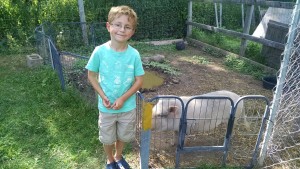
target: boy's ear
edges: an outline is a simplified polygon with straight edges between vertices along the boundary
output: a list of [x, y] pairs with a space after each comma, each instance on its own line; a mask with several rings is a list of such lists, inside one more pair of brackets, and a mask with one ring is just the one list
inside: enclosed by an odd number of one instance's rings
[[110, 26], [111, 26], [109, 22], [106, 22], [106, 27], [109, 32], [110, 30]]

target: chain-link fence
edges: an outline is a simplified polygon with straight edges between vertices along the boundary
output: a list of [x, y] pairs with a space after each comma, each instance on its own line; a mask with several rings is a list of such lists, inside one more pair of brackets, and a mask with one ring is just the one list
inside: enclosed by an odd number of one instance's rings
[[299, 17], [300, 13], [299, 0], [297, 0], [290, 26], [287, 43], [285, 47], [284, 56], [281, 65], [280, 71], [272, 105], [270, 121], [268, 125], [268, 131], [265, 136], [265, 140], [261, 155], [261, 164], [264, 158], [266, 158], [264, 165], [267, 168], [300, 168], [300, 72], [300, 32]]
[[[67, 85], [71, 85], [78, 89], [80, 94], [84, 96], [90, 103], [95, 103], [96, 99], [95, 93], [91, 86], [88, 84], [87, 77], [87, 71], [84, 67], [87, 63], [88, 59], [85, 55], [89, 52], [91, 52], [93, 45], [90, 45], [86, 47], [83, 44], [82, 39], [76, 42], [77, 46], [75, 45], [71, 47], [67, 44], [72, 44], [71, 42], [78, 40], [75, 36], [68, 35], [63, 41], [59, 41], [61, 37], [54, 36], [56, 31], [62, 25], [55, 25], [57, 29], [52, 28], [55, 26], [51, 25], [43, 24], [35, 30], [36, 41], [38, 53], [42, 56], [45, 64], [51, 65], [53, 69], [57, 71], [61, 84], [62, 90], [66, 90], [65, 89]], [[79, 25], [75, 23], [71, 23], [71, 24], [67, 26], [68, 30], [72, 29], [74, 25]], [[66, 50], [61, 52], [60, 47]], [[80, 49], [80, 43], [84, 47]], [[71, 32], [76, 32], [76, 27], [75, 29]], [[59, 46], [58, 48], [55, 46]]]

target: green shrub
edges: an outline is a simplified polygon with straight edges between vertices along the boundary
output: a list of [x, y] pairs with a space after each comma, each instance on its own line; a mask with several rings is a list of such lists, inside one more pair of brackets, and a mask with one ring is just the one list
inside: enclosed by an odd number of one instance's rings
[[192, 38], [208, 44], [222, 49], [230, 52], [238, 54], [239, 53], [240, 43], [240, 39], [238, 38], [227, 36], [224, 34], [220, 33], [216, 33], [205, 30], [201, 30], [195, 29], [192, 33]]
[[245, 57], [249, 58], [250, 59], [259, 63], [263, 64], [265, 63], [265, 59], [261, 54], [262, 45], [258, 43], [250, 41], [249, 41], [247, 45], [247, 47], [245, 53]]
[[164, 73], [171, 75], [175, 75], [175, 76], [180, 74], [180, 73], [177, 69], [173, 67], [169, 64], [166, 62], [162, 63], [156, 62], [150, 61], [152, 62], [144, 63], [145, 68], [150, 68], [158, 70], [163, 72]]
[[225, 65], [230, 68], [230, 69], [235, 70], [241, 73], [250, 75], [258, 79], [260, 79], [262, 78], [264, 74], [264, 70], [261, 67], [254, 65], [248, 61], [238, 58], [235, 56], [231, 55], [227, 55], [225, 59]]

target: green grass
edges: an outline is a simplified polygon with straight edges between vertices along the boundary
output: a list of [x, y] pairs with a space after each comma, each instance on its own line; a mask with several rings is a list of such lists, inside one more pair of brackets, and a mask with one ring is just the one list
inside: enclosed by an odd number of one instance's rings
[[[223, 34], [224, 33], [216, 33], [205, 30], [199, 30], [195, 29], [194, 31], [193, 29], [192, 37], [198, 40], [211, 45], [230, 52], [237, 54], [239, 54], [241, 42], [241, 39]], [[245, 57], [262, 64], [265, 64], [265, 59], [262, 55], [261, 53], [262, 47], [263, 45], [256, 42], [250, 41], [246, 41], [248, 42], [247, 47], [245, 51]], [[204, 48], [203, 50], [208, 53], [216, 57], [220, 57], [220, 54], [208, 48]]]
[[234, 37], [226, 36], [225, 34], [219, 33], [214, 33], [209, 31], [203, 30], [204, 31], [198, 30], [194, 30], [192, 34], [192, 37], [198, 40], [211, 45], [237, 54], [239, 53], [240, 43], [240, 39]]
[[[234, 37], [226, 36], [221, 33], [214, 33], [209, 31], [201, 30], [194, 30], [192, 36], [194, 38], [211, 45], [224, 50], [237, 54], [239, 54], [239, 50], [241, 41], [240, 39]], [[233, 56], [227, 55], [229, 56], [225, 56], [224, 61], [225, 65], [230, 69], [237, 71], [242, 74], [250, 75], [257, 79], [261, 79], [263, 76], [270, 75], [274, 74], [274, 72], [268, 72], [261, 67], [253, 64], [248, 61], [237, 58]], [[265, 65], [265, 58], [261, 55], [262, 45], [255, 42], [249, 41], [245, 53], [245, 57], [251, 60], [259, 63]], [[203, 47], [203, 51], [215, 57], [224, 57], [219, 52], [207, 47]]]
[[1, 78], [0, 85], [0, 167], [4, 169], [29, 168], [49, 168], [53, 169], [58, 168], [103, 168], [105, 159], [103, 153], [102, 146], [98, 140], [97, 118], [98, 118], [97, 110], [95, 105], [90, 105], [80, 97], [79, 93], [75, 90], [71, 88], [67, 88], [66, 92], [62, 92], [60, 86], [57, 75], [51, 68], [45, 67], [34, 69], [30, 69], [26, 67], [26, 61], [24, 55], [12, 56], [0, 56], [0, 76]]
[[169, 53], [167, 54], [179, 52], [178, 49], [177, 51], [174, 44], [162, 45], [156, 45], [144, 43], [137, 43], [137, 42], [132, 45], [132, 46], [138, 50], [140, 53], [142, 58], [143, 57], [147, 57], [156, 54], [160, 54]]

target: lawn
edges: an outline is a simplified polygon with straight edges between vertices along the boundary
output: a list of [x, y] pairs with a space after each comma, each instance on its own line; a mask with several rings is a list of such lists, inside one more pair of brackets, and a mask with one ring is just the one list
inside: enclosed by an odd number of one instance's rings
[[[0, 86], [0, 168], [6, 169], [27, 168], [47, 168], [51, 169], [60, 168], [103, 168], [105, 161], [102, 146], [98, 141], [97, 114], [97, 109], [95, 105], [88, 104], [80, 95], [77, 91], [69, 87], [65, 92], [62, 92], [58, 78], [55, 72], [50, 67], [43, 67], [36, 69], [27, 68], [26, 63], [25, 55], [8, 55], [0, 57], [0, 78], [1, 76]], [[125, 151], [130, 152], [131, 147], [126, 147]]]

